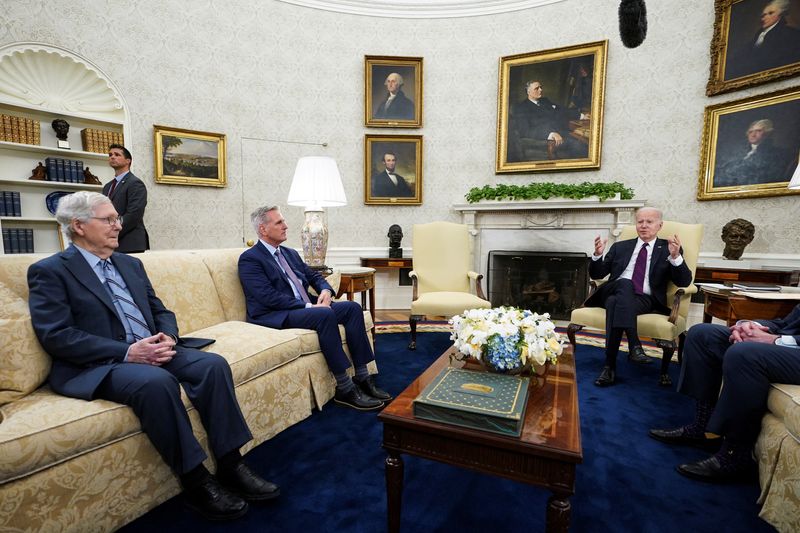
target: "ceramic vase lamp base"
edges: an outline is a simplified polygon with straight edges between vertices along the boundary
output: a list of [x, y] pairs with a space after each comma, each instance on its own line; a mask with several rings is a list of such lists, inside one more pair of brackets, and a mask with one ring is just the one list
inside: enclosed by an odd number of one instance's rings
[[325, 219], [325, 213], [321, 207], [308, 207], [305, 211], [305, 220], [301, 232], [301, 240], [305, 262], [314, 270], [326, 270], [329, 268], [325, 264], [328, 240], [328, 231]]

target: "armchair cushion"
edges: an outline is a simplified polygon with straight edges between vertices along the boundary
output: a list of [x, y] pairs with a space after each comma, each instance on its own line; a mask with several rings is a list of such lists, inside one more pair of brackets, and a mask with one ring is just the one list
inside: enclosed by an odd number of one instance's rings
[[476, 296], [469, 293], [441, 291], [442, 292], [430, 292], [419, 296], [417, 300], [413, 301], [411, 305], [411, 315], [428, 315], [447, 316], [449, 317], [463, 313], [466, 309], [483, 308], [491, 308], [491, 303]]

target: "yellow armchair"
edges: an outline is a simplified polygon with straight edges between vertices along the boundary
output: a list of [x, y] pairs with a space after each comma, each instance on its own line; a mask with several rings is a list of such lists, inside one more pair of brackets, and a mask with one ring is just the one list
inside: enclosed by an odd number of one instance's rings
[[[435, 222], [426, 224], [413, 225], [413, 269], [410, 273], [413, 295], [409, 320], [411, 335], [410, 350], [416, 349], [416, 322], [427, 316], [442, 316], [451, 317], [472, 308], [491, 308], [491, 303], [485, 298], [481, 285], [482, 275], [470, 270], [472, 262], [470, 237], [466, 226], [447, 222]], [[476, 295], [471, 292], [471, 286], [474, 281]]]
[[[677, 338], [678, 360], [681, 360], [691, 296], [698, 291], [694, 283], [685, 288], [679, 288], [670, 282], [667, 293], [667, 301], [672, 302], [670, 316], [653, 313], [638, 316], [637, 326], [640, 336], [650, 337], [663, 352], [660, 373], [659, 383], [663, 386], [672, 385], [668, 373], [669, 364], [675, 351]], [[696, 265], [704, 227], [700, 224], [686, 224], [665, 220], [658, 236], [663, 238], [676, 233], [682, 242], [683, 257], [692, 273], [693, 279], [696, 271]], [[585, 327], [605, 331], [605, 309], [597, 307], [581, 307], [572, 311], [567, 333], [571, 344], [576, 348], [575, 333]], [[619, 241], [637, 237], [635, 226], [625, 226], [618, 237]]]

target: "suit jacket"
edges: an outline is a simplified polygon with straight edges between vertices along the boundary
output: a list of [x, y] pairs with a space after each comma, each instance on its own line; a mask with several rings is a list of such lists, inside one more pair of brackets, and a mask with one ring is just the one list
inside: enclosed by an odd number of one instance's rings
[[776, 334], [793, 336], [796, 342], [800, 345], [800, 303], [787, 316], [781, 319], [769, 320], [757, 320], [759, 323], [768, 327], [771, 333]]
[[[127, 253], [143, 251], [149, 249], [149, 237], [143, 221], [143, 217], [147, 201], [147, 190], [143, 182], [130, 171], [115, 188], [110, 198], [119, 215], [124, 217], [122, 229], [119, 235], [119, 245], [117, 252]], [[112, 180], [103, 186], [103, 194], [109, 196]]]
[[414, 103], [404, 95], [401, 89], [389, 105], [388, 110], [385, 106], [388, 99], [388, 94], [377, 107], [374, 114], [374, 118], [395, 119], [414, 119]]
[[[69, 396], [90, 400], [96, 388], [115, 364], [122, 363], [129, 347], [123, 324], [108, 292], [74, 244], [64, 251], [32, 264], [28, 269], [29, 301], [32, 325], [42, 346], [53, 359], [49, 380], [54, 391]], [[112, 263], [124, 280], [136, 304], [141, 311], [151, 332], [162, 332], [178, 338], [178, 329], [175, 315], [165, 307], [155, 293], [140, 260], [115, 252], [111, 257]]]
[[[692, 280], [692, 274], [684, 260], [679, 267], [675, 267], [668, 261], [669, 253], [668, 242], [664, 239], [658, 238], [654, 241], [649, 270], [649, 281], [652, 297], [664, 307], [669, 308], [666, 296], [667, 285], [671, 281], [680, 287], [688, 286]], [[627, 267], [631, 260], [637, 239], [629, 239], [614, 243], [608, 251], [603, 259], [590, 262], [590, 275], [592, 279], [600, 279], [610, 274], [609, 282], [618, 279]], [[586, 306], [597, 306], [602, 303], [598, 291], [593, 294], [586, 302]]]
[[414, 197], [414, 192], [402, 176], [395, 174], [397, 181], [397, 186], [392, 182], [386, 170], [374, 175], [371, 180], [371, 197]]
[[755, 152], [745, 159], [751, 148], [750, 143], [745, 143], [734, 158], [718, 165], [713, 178], [714, 187], [756, 184], [785, 181], [789, 181], [796, 164], [791, 165], [791, 158], [788, 152], [775, 145], [771, 138], [766, 138], [758, 147]]
[[[305, 303], [294, 296], [291, 282], [270, 252], [260, 241], [240, 255], [238, 263], [239, 278], [246, 297], [247, 321], [253, 323], [277, 329], [282, 328], [290, 310], [304, 309]], [[312, 287], [319, 293], [327, 288], [335, 296], [333, 289], [320, 274], [306, 265], [295, 250], [281, 246], [282, 253], [294, 273], [303, 284], [303, 290], [307, 290]], [[316, 298], [309, 293], [310, 300], [314, 302]]]
[[779, 21], [765, 36], [761, 46], [754, 46], [761, 32], [757, 31], [747, 45], [740, 47], [731, 54], [726, 62], [725, 78], [730, 79], [788, 65], [800, 61], [800, 31], [787, 25], [785, 17], [781, 17]]

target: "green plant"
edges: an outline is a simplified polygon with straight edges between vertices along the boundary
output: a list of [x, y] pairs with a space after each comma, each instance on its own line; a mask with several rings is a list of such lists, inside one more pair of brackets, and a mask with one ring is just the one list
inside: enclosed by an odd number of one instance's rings
[[634, 191], [618, 182], [604, 183], [595, 183], [585, 182], [576, 185], [568, 184], [557, 184], [549, 182], [542, 183], [532, 183], [525, 185], [511, 185], [499, 184], [494, 186], [474, 187], [464, 196], [469, 203], [474, 203], [484, 200], [523, 200], [546, 199], [559, 197], [574, 199], [580, 199], [596, 195], [601, 202], [613, 197], [619, 193], [622, 199], [628, 200], [633, 198]]

